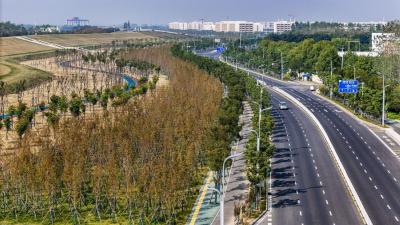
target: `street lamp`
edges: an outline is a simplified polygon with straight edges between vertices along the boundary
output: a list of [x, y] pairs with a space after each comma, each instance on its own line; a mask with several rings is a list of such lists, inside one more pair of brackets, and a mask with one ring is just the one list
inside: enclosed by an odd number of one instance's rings
[[385, 85], [385, 73], [377, 73], [382, 75], [382, 89], [383, 93], [382, 100], [382, 115], [381, 124], [384, 128], [385, 124], [385, 103], [386, 91], [386, 87], [391, 86], [389, 85]]
[[240, 156], [244, 153], [239, 153], [231, 155], [224, 159], [223, 164], [222, 178], [221, 187], [221, 191], [219, 191], [213, 188], [209, 188], [213, 190], [214, 190], [218, 192], [220, 196], [220, 225], [224, 225], [224, 197], [225, 193], [224, 189], [225, 177], [225, 163], [229, 160]]
[[332, 99], [333, 95], [333, 86], [332, 82], [333, 78], [333, 63], [331, 59], [330, 62], [331, 69], [330, 78], [331, 76], [330, 85], [330, 99]]

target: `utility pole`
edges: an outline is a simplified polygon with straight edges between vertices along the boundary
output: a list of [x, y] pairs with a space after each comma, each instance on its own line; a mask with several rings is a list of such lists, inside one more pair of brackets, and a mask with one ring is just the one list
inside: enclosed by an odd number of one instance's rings
[[281, 80], [283, 80], [283, 75], [284, 77], [283, 72], [284, 69], [283, 64], [283, 58], [282, 51], [280, 52], [281, 54], [280, 53], [281, 57]]
[[265, 58], [264, 55], [265, 57], [265, 49], [263, 47], [262, 49], [263, 56], [262, 56], [264, 61]]
[[362, 82], [362, 84], [361, 82], [362, 87], [361, 91], [362, 89], [362, 95], [363, 97], [364, 86], [364, 82]]
[[333, 63], [331, 59], [330, 64], [331, 68], [330, 81], [330, 97], [332, 100], [333, 94]]
[[344, 61], [344, 48], [343, 47], [341, 48], [342, 52], [341, 63], [341, 68], [343, 71]]
[[385, 75], [386, 74], [382, 73], [383, 79], [382, 86], [383, 90], [382, 105], [382, 126], [385, 126], [385, 87], [386, 89], [385, 84]]
[[259, 138], [257, 140], [257, 151], [261, 150], [260, 149], [261, 127], [261, 122], [262, 106], [262, 102], [263, 88], [261, 84], [260, 86], [260, 96], [259, 111], [258, 126], [258, 130]]
[[239, 32], [240, 35], [239, 40], [239, 48], [242, 48], [242, 45], [241, 42], [242, 44], [241, 40], [242, 34], [243, 33]]

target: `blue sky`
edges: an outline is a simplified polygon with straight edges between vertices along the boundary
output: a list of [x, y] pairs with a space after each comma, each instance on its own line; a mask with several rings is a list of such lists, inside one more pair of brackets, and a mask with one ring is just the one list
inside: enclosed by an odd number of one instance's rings
[[288, 19], [291, 14], [296, 20], [309, 21], [375, 21], [400, 19], [400, 0], [62, 0], [0, 0], [1, 6], [1, 12], [0, 17], [2, 21], [11, 21], [17, 23], [39, 24], [48, 23], [62, 25], [67, 18], [75, 16], [89, 19], [94, 25], [109, 25], [120, 24], [124, 21], [129, 20], [134, 23], [165, 24], [171, 21], [189, 21], [203, 19], [213, 21], [230, 19], [235, 20], [264, 21], [280, 19]]

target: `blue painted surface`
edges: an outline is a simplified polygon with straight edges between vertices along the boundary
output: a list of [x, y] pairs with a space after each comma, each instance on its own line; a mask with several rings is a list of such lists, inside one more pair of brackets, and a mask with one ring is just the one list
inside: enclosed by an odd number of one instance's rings
[[217, 49], [216, 49], [218, 53], [221, 53], [225, 51], [225, 48], [223, 47], [217, 47]]
[[127, 75], [123, 75], [123, 78], [127, 83], [128, 90], [132, 88], [132, 87], [136, 87], [137, 85], [137, 84], [136, 80], [133, 79]]
[[0, 117], [0, 119], [4, 119], [9, 117], [9, 115], [7, 114], [1, 114]]

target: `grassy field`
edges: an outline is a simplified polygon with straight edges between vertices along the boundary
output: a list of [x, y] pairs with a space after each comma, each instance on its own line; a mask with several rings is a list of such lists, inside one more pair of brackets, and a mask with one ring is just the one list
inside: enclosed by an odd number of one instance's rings
[[0, 81], [7, 82], [9, 91], [13, 92], [14, 85], [21, 80], [26, 80], [26, 86], [29, 87], [38, 84], [43, 81], [50, 79], [52, 75], [50, 73], [20, 64], [11, 58], [7, 58], [9, 59], [0, 60]]
[[[51, 74], [50, 73], [19, 64], [19, 62], [13, 58], [21, 56], [53, 51], [56, 49], [20, 40], [14, 37], [6, 37], [4, 38], [0, 38], [0, 81], [3, 81], [10, 85], [9, 90], [12, 90], [14, 85], [19, 81], [25, 79], [27, 87], [34, 85], [51, 78]], [[118, 32], [114, 33], [79, 34], [63, 34], [41, 35], [29, 36], [32, 38], [66, 46], [82, 46], [102, 44], [110, 43], [115, 40], [149, 39], [158, 38], [149, 34], [147, 34], [136, 32]]]
[[84, 34], [62, 34], [42, 35], [30, 36], [31, 38], [61, 45], [70, 47], [73, 46], [79, 46], [92, 45], [110, 43], [114, 40], [122, 40], [141, 39], [145, 39], [156, 38], [154, 37], [143, 33], [135, 32], [117, 32], [115, 33], [106, 33]]
[[13, 37], [1, 37], [0, 40], [0, 57], [4, 56], [8, 56], [22, 54], [52, 50], [53, 48], [48, 47], [32, 43], [17, 39]]

